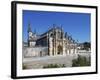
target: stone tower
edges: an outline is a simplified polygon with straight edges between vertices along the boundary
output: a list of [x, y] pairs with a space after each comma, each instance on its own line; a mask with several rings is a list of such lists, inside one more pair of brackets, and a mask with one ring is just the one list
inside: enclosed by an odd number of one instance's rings
[[37, 37], [36, 36], [36, 31], [34, 32], [32, 32], [31, 26], [29, 22], [28, 27], [28, 32], [27, 30], [28, 34], [28, 46], [30, 47], [35, 46]]

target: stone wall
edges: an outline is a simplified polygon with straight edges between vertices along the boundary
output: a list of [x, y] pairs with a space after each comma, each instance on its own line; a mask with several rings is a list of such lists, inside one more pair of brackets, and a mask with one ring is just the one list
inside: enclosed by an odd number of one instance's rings
[[48, 55], [48, 47], [23, 47], [23, 57], [35, 57], [44, 56]]

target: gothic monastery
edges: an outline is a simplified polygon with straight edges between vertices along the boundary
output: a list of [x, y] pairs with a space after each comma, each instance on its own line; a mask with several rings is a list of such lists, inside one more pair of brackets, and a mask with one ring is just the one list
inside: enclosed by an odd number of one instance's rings
[[37, 34], [36, 32], [32, 32], [32, 30], [30, 24], [28, 26], [28, 37], [27, 44], [26, 46], [23, 41], [23, 52], [24, 57], [35, 57], [48, 56], [63, 55], [73, 54], [77, 53], [77, 43], [72, 37], [67, 34], [67, 32], [64, 33], [63, 28], [61, 26], [59, 27], [55, 25], [53, 25], [53, 27], [46, 32], [42, 33], [44, 34], [37, 35]]

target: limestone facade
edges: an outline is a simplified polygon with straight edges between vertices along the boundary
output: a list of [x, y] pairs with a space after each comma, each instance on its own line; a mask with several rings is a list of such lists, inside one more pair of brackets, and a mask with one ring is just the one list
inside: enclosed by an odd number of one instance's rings
[[29, 25], [28, 32], [28, 38], [27, 43], [28, 45], [24, 47], [23, 45], [24, 49], [23, 49], [24, 51], [22, 52], [26, 55], [25, 56], [33, 55], [34, 56], [42, 56], [40, 55], [45, 56], [49, 56], [62, 55], [73, 54], [77, 53], [77, 42], [71, 37], [73, 36], [69, 36], [66, 31], [65, 33], [62, 27], [54, 26], [53, 24], [53, 27], [46, 32], [40, 35], [37, 35], [35, 31], [35, 33], [33, 32], [32, 31]]

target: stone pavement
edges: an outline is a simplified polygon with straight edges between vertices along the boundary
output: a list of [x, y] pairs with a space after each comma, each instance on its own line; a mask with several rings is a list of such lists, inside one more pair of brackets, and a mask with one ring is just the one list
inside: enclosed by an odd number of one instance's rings
[[[50, 56], [38, 57], [24, 58], [23, 61], [23, 65], [28, 69], [36, 69], [43, 68], [43, 66], [47, 66], [49, 64], [57, 64], [62, 65], [63, 64], [67, 67], [71, 67], [72, 65], [72, 60], [77, 58], [78, 56], [78, 54], [71, 54], [69, 55], [62, 55]], [[79, 55], [86, 56], [88, 58], [90, 55], [90, 53], [85, 53], [83, 54], [83, 53]]]

